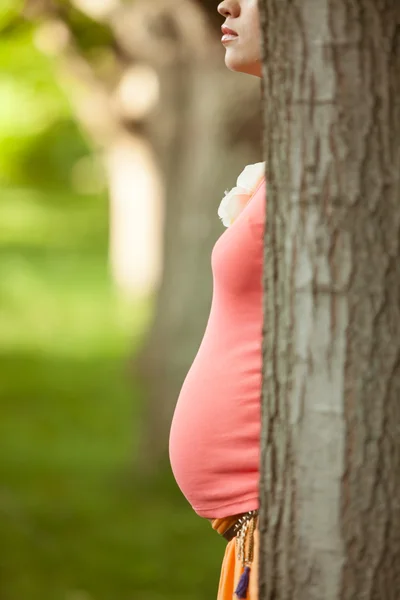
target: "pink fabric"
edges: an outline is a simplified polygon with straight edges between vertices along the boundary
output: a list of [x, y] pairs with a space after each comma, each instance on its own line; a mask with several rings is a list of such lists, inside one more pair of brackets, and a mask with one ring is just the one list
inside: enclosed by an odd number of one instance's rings
[[196, 357], [185, 379], [179, 396], [171, 426], [169, 447], [171, 466], [176, 480], [183, 493], [198, 515], [209, 518], [220, 518], [258, 508], [259, 462], [261, 415], [260, 409], [262, 352], [262, 274], [266, 184], [263, 178], [250, 200], [232, 226], [225, 230], [214, 246], [211, 257], [213, 276], [213, 296], [211, 309], [205, 333]]

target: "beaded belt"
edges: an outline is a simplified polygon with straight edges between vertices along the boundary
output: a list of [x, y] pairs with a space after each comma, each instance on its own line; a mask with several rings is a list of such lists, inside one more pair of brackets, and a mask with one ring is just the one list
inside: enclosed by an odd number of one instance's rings
[[253, 537], [258, 518], [259, 510], [252, 510], [240, 515], [236, 521], [224, 532], [220, 532], [222, 536], [229, 541], [236, 538], [236, 547], [238, 560], [242, 561], [242, 567], [244, 570], [241, 576], [235, 591], [236, 597], [242, 599], [246, 598], [249, 584], [250, 571], [250, 567], [253, 561], [254, 541]]
[[240, 531], [240, 533], [244, 530], [241, 528], [247, 529], [248, 525], [249, 521], [253, 520], [258, 515], [259, 511], [257, 510], [253, 510], [245, 513], [238, 518], [226, 531], [222, 533], [222, 536], [230, 542]]

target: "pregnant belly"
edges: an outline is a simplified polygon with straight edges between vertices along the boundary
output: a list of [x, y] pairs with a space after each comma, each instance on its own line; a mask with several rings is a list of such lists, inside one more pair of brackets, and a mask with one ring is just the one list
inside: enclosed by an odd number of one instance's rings
[[254, 496], [259, 466], [260, 414], [261, 377], [258, 362], [254, 368], [244, 368], [244, 360], [240, 368], [227, 369], [226, 361], [207, 365], [207, 369], [202, 368], [201, 360], [195, 361], [186, 378], [179, 397], [172, 422], [170, 436], [170, 459], [175, 478], [184, 495], [199, 514], [235, 502], [236, 498]]

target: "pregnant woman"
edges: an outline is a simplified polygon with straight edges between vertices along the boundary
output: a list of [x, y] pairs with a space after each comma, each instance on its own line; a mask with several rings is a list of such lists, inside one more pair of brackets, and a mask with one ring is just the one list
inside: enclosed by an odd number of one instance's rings
[[[259, 464], [260, 454], [262, 343], [262, 274], [266, 184], [264, 174], [264, 163], [247, 166], [239, 177], [236, 186], [222, 200], [218, 213], [227, 228], [217, 241], [212, 251], [213, 295], [211, 309], [205, 333], [196, 357], [184, 381], [175, 410], [170, 433], [170, 461], [177, 483], [197, 514], [210, 520], [213, 528], [228, 540], [222, 567], [217, 600], [240, 598], [256, 600], [258, 596], [258, 552]], [[261, 49], [257, 0], [223, 0], [218, 6], [218, 11], [224, 18], [222, 42], [226, 49], [225, 64], [231, 70], [261, 77]]]

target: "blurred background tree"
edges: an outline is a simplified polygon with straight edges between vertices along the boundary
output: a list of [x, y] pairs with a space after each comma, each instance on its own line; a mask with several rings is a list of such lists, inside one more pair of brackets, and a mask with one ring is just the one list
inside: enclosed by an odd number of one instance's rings
[[167, 460], [168, 430], [180, 386], [201, 341], [211, 301], [210, 249], [223, 229], [215, 212], [225, 189], [231, 187], [245, 164], [260, 160], [259, 82], [226, 71], [218, 33], [221, 22], [215, 4], [190, 0], [74, 0], [2, 1], [0, 9], [0, 314], [1, 419], [0, 490], [0, 600], [181, 598], [199, 600], [214, 596], [224, 544], [189, 507], [174, 482]]
[[247, 163], [260, 160], [259, 82], [232, 74], [226, 69], [216, 24], [221, 24], [215, 5], [189, 0], [136, 0], [132, 2], [79, 0], [70, 2], [32, 0], [26, 4], [25, 16], [37, 23], [36, 36], [40, 49], [57, 57], [57, 76], [73, 107], [75, 117], [85, 130], [91, 143], [102, 156], [110, 199], [110, 260], [114, 278], [120, 287], [141, 295], [155, 291], [155, 308], [149, 335], [135, 363], [147, 389], [139, 465], [142, 470], [151, 470], [167, 456], [168, 431], [180, 386], [193, 358], [206, 323], [211, 297], [210, 251], [221, 228], [215, 213], [221, 193]]

